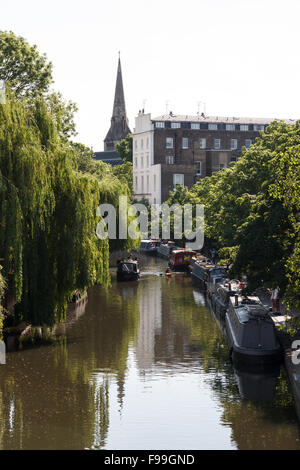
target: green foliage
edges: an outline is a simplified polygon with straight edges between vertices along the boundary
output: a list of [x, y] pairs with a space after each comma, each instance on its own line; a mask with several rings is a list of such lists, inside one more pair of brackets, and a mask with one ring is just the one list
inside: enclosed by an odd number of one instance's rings
[[52, 64], [48, 62], [45, 55], [40, 55], [36, 46], [30, 46], [24, 38], [17, 36], [12, 32], [0, 31], [0, 79], [7, 81], [10, 87], [15, 93], [16, 97], [34, 97], [47, 91], [52, 81]]
[[128, 134], [125, 138], [120, 141], [121, 142], [116, 145], [116, 149], [118, 153], [124, 162], [132, 162], [132, 148], [133, 142], [132, 135]]
[[96, 210], [101, 198], [101, 189], [96, 177], [76, 172], [76, 155], [74, 150], [59, 137], [55, 120], [51, 115], [44, 100], [36, 99], [29, 108], [21, 101], [16, 101], [12, 96], [8, 96], [7, 104], [0, 107], [0, 203], [1, 210], [0, 256], [3, 260], [3, 270], [10, 289], [15, 293], [20, 317], [34, 324], [52, 323], [64, 317], [66, 303], [71, 293], [75, 288], [84, 289], [96, 283], [106, 284], [109, 280], [108, 263], [108, 241], [99, 241], [95, 234], [95, 228], [97, 224]]
[[236, 275], [244, 273], [248, 276], [249, 289], [253, 289], [263, 284], [267, 286], [279, 285], [290, 303], [300, 305], [300, 239], [299, 234], [300, 222], [299, 218], [300, 198], [300, 120], [293, 125], [288, 125], [283, 122], [273, 122], [249, 150], [244, 149], [241, 158], [229, 168], [215, 173], [210, 177], [204, 178], [189, 191], [185, 188], [179, 187], [170, 196], [169, 203], [196, 203], [205, 205], [205, 247], [214, 246], [219, 249], [219, 255], [231, 263], [231, 274]]

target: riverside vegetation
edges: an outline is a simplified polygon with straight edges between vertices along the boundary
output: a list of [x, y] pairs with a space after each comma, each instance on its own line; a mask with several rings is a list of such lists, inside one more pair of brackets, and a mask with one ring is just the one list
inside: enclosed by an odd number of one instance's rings
[[52, 79], [52, 65], [21, 37], [7, 32], [0, 32], [0, 79], [6, 80], [6, 103], [0, 106], [0, 255], [2, 267], [0, 282], [0, 294], [10, 294], [16, 301], [15, 320], [28, 322], [34, 325], [51, 325], [65, 317], [67, 303], [75, 289], [84, 289], [97, 283], [107, 287], [109, 283], [109, 249], [131, 249], [130, 240], [115, 240], [113, 247], [108, 240], [99, 240], [94, 232], [100, 217], [95, 215], [99, 203], [111, 203], [117, 207], [120, 195], [125, 194], [132, 201], [131, 163], [126, 162], [117, 169], [92, 159], [92, 151], [84, 145], [71, 141], [76, 133], [74, 121], [75, 103], [65, 102], [60, 94], [49, 90]]
[[[262, 287], [273, 287], [279, 285], [288, 310], [292, 307], [300, 311], [300, 220], [299, 216], [300, 202], [300, 121], [296, 121], [293, 125], [288, 125], [281, 121], [276, 121], [266, 128], [249, 150], [244, 149], [240, 158], [229, 167], [201, 180], [190, 189], [180, 186], [170, 193], [168, 204], [205, 204], [205, 248], [217, 247], [221, 260], [229, 264], [232, 276], [247, 274], [249, 291]], [[293, 320], [290, 324], [290, 332], [299, 327], [299, 321]]]

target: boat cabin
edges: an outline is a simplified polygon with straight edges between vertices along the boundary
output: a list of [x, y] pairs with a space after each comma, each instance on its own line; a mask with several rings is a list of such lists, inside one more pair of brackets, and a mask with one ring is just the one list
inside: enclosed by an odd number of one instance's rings
[[128, 259], [126, 260], [118, 260], [117, 267], [117, 280], [120, 281], [133, 281], [138, 279], [140, 274], [139, 265], [138, 260]]
[[183, 249], [177, 249], [172, 251], [170, 258], [169, 264], [172, 269], [183, 269], [187, 270], [189, 266], [190, 262], [192, 258], [196, 253], [193, 251], [189, 249], [181, 248]]

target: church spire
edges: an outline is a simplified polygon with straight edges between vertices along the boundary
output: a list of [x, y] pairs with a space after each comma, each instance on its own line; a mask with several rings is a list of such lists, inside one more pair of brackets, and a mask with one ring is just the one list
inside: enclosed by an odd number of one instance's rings
[[120, 51], [119, 53], [118, 66], [113, 109], [113, 112], [111, 120], [111, 125], [109, 130], [104, 141], [104, 150], [114, 150], [118, 142], [127, 136], [131, 132], [128, 125], [128, 119], [127, 119], [125, 102], [123, 85], [121, 65], [120, 56]]

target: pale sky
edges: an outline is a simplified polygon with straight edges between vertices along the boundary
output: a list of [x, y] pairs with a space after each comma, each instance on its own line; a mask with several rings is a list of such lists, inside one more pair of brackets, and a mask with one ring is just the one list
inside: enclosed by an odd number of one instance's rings
[[[142, 107], [154, 117], [166, 113], [166, 101], [172, 113], [196, 115], [199, 102], [205, 102], [207, 115], [296, 119], [300, 117], [300, 96], [299, 92], [300, 58], [300, 0], [106, 0], [11, 0], [6, 2], [0, 1], [0, 30], [9, 30], [26, 38], [30, 44], [36, 44], [41, 53], [45, 53], [54, 66], [55, 89], [62, 92], [65, 98], [75, 101], [79, 108], [76, 120], [79, 133], [75, 140], [80, 141], [98, 151], [103, 149], [103, 141], [109, 128], [112, 111], [119, 49], [121, 57], [126, 104], [130, 127], [134, 128], [134, 118]], [[200, 112], [204, 109], [201, 103]]]

